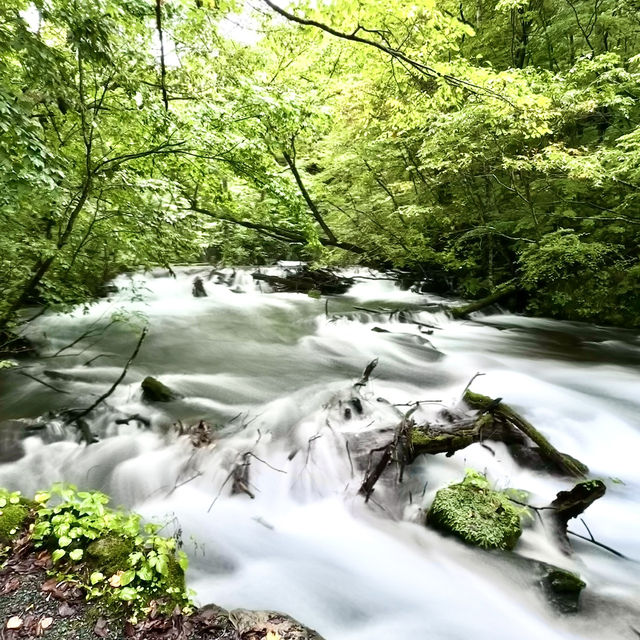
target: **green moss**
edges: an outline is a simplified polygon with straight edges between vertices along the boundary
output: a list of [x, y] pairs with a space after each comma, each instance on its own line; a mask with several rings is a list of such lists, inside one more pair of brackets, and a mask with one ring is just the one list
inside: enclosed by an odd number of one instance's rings
[[184, 592], [186, 587], [185, 582], [185, 574], [175, 557], [171, 556], [168, 563], [168, 572], [166, 578], [167, 585], [171, 588], [177, 589], [181, 592]]
[[410, 430], [409, 436], [410, 440], [412, 446], [418, 448], [422, 446], [428, 446], [432, 442], [434, 438], [423, 430], [415, 427]]
[[4, 544], [10, 543], [19, 533], [29, 513], [28, 507], [21, 503], [15, 504], [7, 503], [0, 511], [0, 542]]
[[89, 544], [87, 548], [87, 559], [91, 565], [98, 569], [103, 573], [108, 576], [112, 575], [118, 571], [127, 568], [129, 555], [134, 551], [134, 540], [124, 537], [109, 536], [97, 540]]
[[581, 591], [586, 587], [586, 583], [582, 580], [578, 574], [550, 565], [545, 565], [540, 582], [543, 591], [551, 604], [558, 610], [563, 613], [576, 613], [579, 609]]
[[579, 575], [562, 569], [556, 568], [550, 572], [546, 578], [548, 581], [551, 588], [558, 593], [579, 593], [582, 589], [586, 587], [586, 583], [581, 579]]
[[462, 482], [438, 491], [427, 515], [427, 523], [435, 528], [453, 534], [469, 544], [487, 549], [494, 548], [509, 550], [514, 548], [522, 532], [520, 519], [522, 510], [515, 507], [509, 500], [506, 494], [491, 489], [485, 477], [470, 470]]
[[141, 384], [141, 387], [143, 391], [143, 399], [152, 402], [169, 402], [176, 398], [176, 394], [168, 387], [158, 380], [152, 377], [146, 377]]
[[494, 400], [488, 396], [474, 392], [469, 389], [467, 389], [464, 394], [464, 399], [467, 404], [472, 408], [480, 410], [484, 410], [488, 407], [494, 403]]

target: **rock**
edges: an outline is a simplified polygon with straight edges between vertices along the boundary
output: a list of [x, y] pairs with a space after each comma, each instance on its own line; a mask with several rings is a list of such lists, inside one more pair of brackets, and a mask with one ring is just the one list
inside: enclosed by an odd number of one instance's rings
[[87, 547], [86, 551], [88, 563], [108, 576], [127, 567], [129, 555], [134, 551], [134, 544], [131, 538], [111, 536], [107, 536], [91, 542]]
[[207, 293], [205, 289], [203, 281], [201, 277], [196, 277], [193, 282], [192, 293], [193, 297], [207, 297]]
[[581, 592], [586, 587], [586, 583], [582, 580], [578, 574], [544, 563], [540, 563], [540, 569], [542, 576], [539, 581], [541, 588], [552, 605], [562, 613], [574, 613], [578, 611]]
[[141, 385], [143, 392], [142, 396], [145, 401], [152, 402], [168, 402], [175, 399], [177, 396], [171, 389], [155, 378], [148, 376], [143, 381]]
[[28, 435], [25, 430], [27, 427], [27, 422], [19, 420], [7, 420], [0, 423], [0, 464], [16, 461], [23, 457], [24, 453], [24, 447], [21, 439]]
[[522, 511], [512, 504], [504, 493], [491, 489], [485, 477], [470, 470], [463, 481], [438, 491], [427, 515], [427, 524], [435, 528], [453, 535], [472, 545], [487, 549], [499, 549], [510, 550], [514, 548], [522, 532], [520, 519]]
[[236, 609], [228, 612], [228, 617], [240, 637], [274, 638], [280, 638], [288, 640], [324, 640], [316, 632], [301, 625], [290, 617], [275, 612], [259, 611], [252, 611], [241, 609]]

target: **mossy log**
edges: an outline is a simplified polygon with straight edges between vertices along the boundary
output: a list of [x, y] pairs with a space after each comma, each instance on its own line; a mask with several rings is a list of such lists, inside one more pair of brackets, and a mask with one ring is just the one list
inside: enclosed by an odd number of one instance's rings
[[453, 317], [457, 319], [465, 318], [472, 313], [483, 309], [516, 292], [517, 288], [515, 284], [509, 282], [497, 287], [495, 291], [486, 297], [463, 306], [452, 308], [450, 311]]
[[526, 439], [520, 432], [506, 424], [499, 422], [490, 414], [483, 414], [470, 423], [466, 422], [446, 429], [433, 427], [429, 425], [411, 427], [410, 434], [409, 462], [413, 461], [417, 456], [424, 454], [437, 454], [444, 453], [448, 456], [475, 443], [490, 440], [503, 442], [507, 444], [520, 445], [526, 444]]
[[550, 462], [561, 472], [571, 477], [582, 478], [588, 473], [588, 468], [576, 459], [560, 452], [529, 422], [500, 399], [493, 399], [487, 396], [473, 392], [467, 388], [464, 394], [464, 401], [472, 408], [484, 413], [491, 415], [500, 422], [506, 423], [516, 428], [529, 438], [539, 448], [541, 456]]

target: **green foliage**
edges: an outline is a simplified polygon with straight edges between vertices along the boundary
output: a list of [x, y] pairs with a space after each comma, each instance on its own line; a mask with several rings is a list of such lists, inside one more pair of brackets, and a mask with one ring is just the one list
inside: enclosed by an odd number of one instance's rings
[[522, 532], [520, 520], [524, 510], [515, 506], [505, 493], [492, 490], [486, 477], [472, 470], [468, 470], [463, 481], [438, 491], [428, 512], [427, 521], [430, 525], [459, 537], [466, 543], [486, 549], [496, 548], [509, 550], [514, 548]]
[[[378, 49], [228, 2], [168, 0], [161, 5], [168, 54], [163, 72], [154, 45], [154, 7], [141, 0], [48, 0], [39, 4], [39, 28], [25, 20], [25, 0], [0, 0], [0, 265], [0, 325], [6, 325], [20, 306], [36, 301], [60, 308], [95, 297], [105, 281], [124, 270], [196, 259], [205, 252], [213, 260], [234, 263], [264, 263], [276, 258], [301, 258], [330, 265], [362, 262], [410, 268], [424, 275], [436, 291], [483, 297], [506, 281], [519, 281], [521, 310], [560, 317], [639, 326], [640, 160], [640, 38], [635, 0], [601, 0], [595, 10], [590, 3], [535, 3], [512, 0], [354, 2], [287, 5], [294, 14], [399, 51], [413, 66]], [[222, 27], [226, 16], [242, 10], [257, 28], [248, 45]]]
[[187, 608], [191, 605], [184, 586], [184, 572], [187, 567], [186, 555], [177, 549], [176, 539], [157, 536], [158, 526], [151, 524], [141, 527], [140, 516], [108, 508], [108, 497], [98, 492], [80, 492], [71, 487], [57, 485], [49, 492], [42, 492], [34, 498], [39, 504], [31, 535], [36, 546], [49, 549], [57, 571], [67, 579], [75, 580], [84, 587], [89, 597], [109, 602], [123, 602], [130, 606], [133, 615], [148, 612], [150, 606], [169, 613], [177, 606]]

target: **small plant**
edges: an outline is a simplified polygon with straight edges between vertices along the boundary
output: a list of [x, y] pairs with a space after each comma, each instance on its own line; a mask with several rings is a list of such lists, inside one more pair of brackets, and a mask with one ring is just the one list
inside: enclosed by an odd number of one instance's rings
[[159, 525], [147, 524], [142, 528], [140, 516], [108, 508], [109, 497], [101, 493], [77, 491], [74, 487], [56, 485], [51, 491], [36, 493], [35, 500], [39, 506], [31, 533], [35, 546], [50, 550], [53, 562], [67, 579], [74, 579], [83, 586], [90, 598], [129, 603], [134, 614], [145, 613], [151, 610], [172, 611], [177, 605], [184, 609], [191, 605], [185, 590], [184, 573], [187, 567], [187, 555], [177, 549], [176, 539], [158, 536]]

